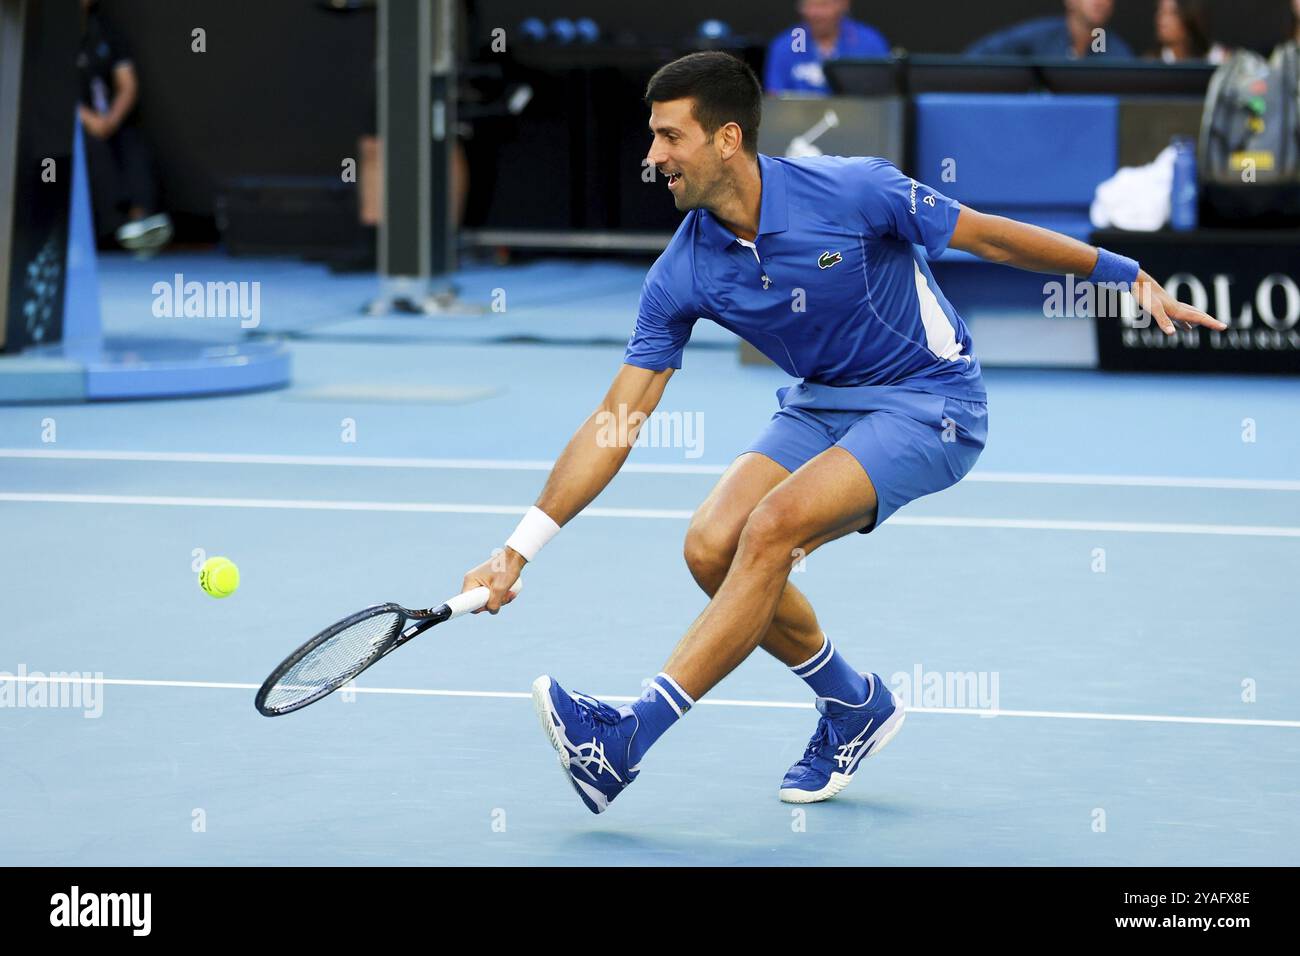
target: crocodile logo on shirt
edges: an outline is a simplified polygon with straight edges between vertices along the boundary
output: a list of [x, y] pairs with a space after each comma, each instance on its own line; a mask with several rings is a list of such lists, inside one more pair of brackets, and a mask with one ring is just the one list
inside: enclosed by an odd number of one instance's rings
[[818, 266], [822, 269], [827, 269], [841, 262], [843, 256], [838, 252], [831, 252], [827, 251], [822, 253], [818, 259]]

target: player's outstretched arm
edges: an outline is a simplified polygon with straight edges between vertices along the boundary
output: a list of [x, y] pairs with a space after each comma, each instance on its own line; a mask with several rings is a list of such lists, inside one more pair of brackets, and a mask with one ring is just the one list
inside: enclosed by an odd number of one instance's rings
[[653, 371], [624, 363], [597, 409], [577, 429], [555, 464], [536, 503], [508, 541], [504, 550], [465, 574], [463, 590], [485, 585], [493, 592], [484, 610], [494, 614], [514, 597], [508, 592], [523, 568], [549, 536], [584, 509], [612, 480], [627, 458], [641, 425], [656, 408], [674, 368]]
[[[1122, 259], [1078, 240], [1050, 230], [1003, 217], [984, 213], [962, 206], [949, 245], [992, 262], [1009, 265], [1030, 271], [1073, 275], [1099, 281], [1113, 281], [1110, 275], [1097, 276], [1109, 266], [1105, 257], [1117, 260]], [[1167, 334], [1174, 334], [1176, 321], [1186, 329], [1198, 324], [1216, 330], [1226, 329], [1225, 324], [1169, 295], [1149, 274], [1139, 269], [1131, 289], [1139, 305], [1153, 317], [1158, 327]]]

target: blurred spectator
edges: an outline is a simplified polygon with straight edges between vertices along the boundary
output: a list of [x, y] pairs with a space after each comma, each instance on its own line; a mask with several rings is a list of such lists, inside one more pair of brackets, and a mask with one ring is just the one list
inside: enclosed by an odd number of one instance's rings
[[1292, 19], [1293, 21], [1290, 42], [1300, 46], [1300, 0], [1292, 0]]
[[889, 45], [881, 33], [866, 24], [849, 19], [849, 0], [800, 0], [797, 9], [802, 19], [799, 25], [781, 34], [770, 44], [767, 54], [764, 85], [768, 93], [794, 92], [813, 94], [828, 94], [829, 90], [822, 67], [824, 60], [846, 57], [888, 56], [890, 51]]
[[1147, 55], [1152, 58], [1158, 58], [1167, 64], [1190, 60], [1205, 60], [1217, 64], [1222, 62], [1228, 54], [1227, 48], [1210, 40], [1208, 0], [1158, 0], [1156, 7], [1155, 30], [1158, 51]]
[[[1113, 14], [1115, 0], [1064, 0], [1065, 15], [1061, 17], [1047, 17], [1024, 22], [989, 35], [977, 41], [966, 50], [966, 55], [983, 56], [1067, 57], [1072, 58], [1096, 56], [1133, 57], [1133, 52], [1124, 40], [1112, 31], [1105, 29]], [[1099, 30], [1104, 31], [1100, 38], [1104, 43], [1099, 50], [1093, 32]]]
[[151, 155], [136, 124], [134, 110], [140, 89], [130, 54], [120, 37], [99, 17], [96, 0], [82, 0], [83, 32], [77, 63], [80, 76], [79, 118], [86, 135], [85, 144], [96, 230], [103, 236], [111, 232], [124, 247], [146, 254], [156, 251], [172, 239], [173, 229], [170, 217], [160, 209]]

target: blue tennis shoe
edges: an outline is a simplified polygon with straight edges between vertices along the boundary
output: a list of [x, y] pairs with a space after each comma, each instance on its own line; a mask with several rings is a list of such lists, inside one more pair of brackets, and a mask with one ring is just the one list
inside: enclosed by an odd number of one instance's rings
[[618, 709], [588, 696], [563, 690], [550, 676], [544, 675], [533, 681], [532, 694], [535, 709], [548, 739], [556, 751], [566, 776], [589, 810], [598, 814], [604, 812], [612, 800], [636, 778], [640, 766], [629, 766], [629, 752], [640, 722], [628, 706]]
[[811, 803], [829, 799], [847, 788], [863, 759], [882, 750], [900, 729], [905, 716], [904, 706], [877, 674], [864, 675], [871, 689], [867, 702], [855, 706], [830, 698], [817, 698], [816, 707], [822, 716], [803, 756], [785, 775], [779, 793], [780, 800], [789, 803]]

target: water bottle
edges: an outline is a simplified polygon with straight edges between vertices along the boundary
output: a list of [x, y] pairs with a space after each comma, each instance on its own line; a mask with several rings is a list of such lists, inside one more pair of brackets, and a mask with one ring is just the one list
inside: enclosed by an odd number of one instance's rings
[[1191, 139], [1184, 137], [1176, 137], [1172, 145], [1176, 148], [1171, 195], [1171, 227], [1176, 231], [1188, 231], [1196, 229], [1198, 224], [1198, 195], [1196, 149], [1195, 144]]

